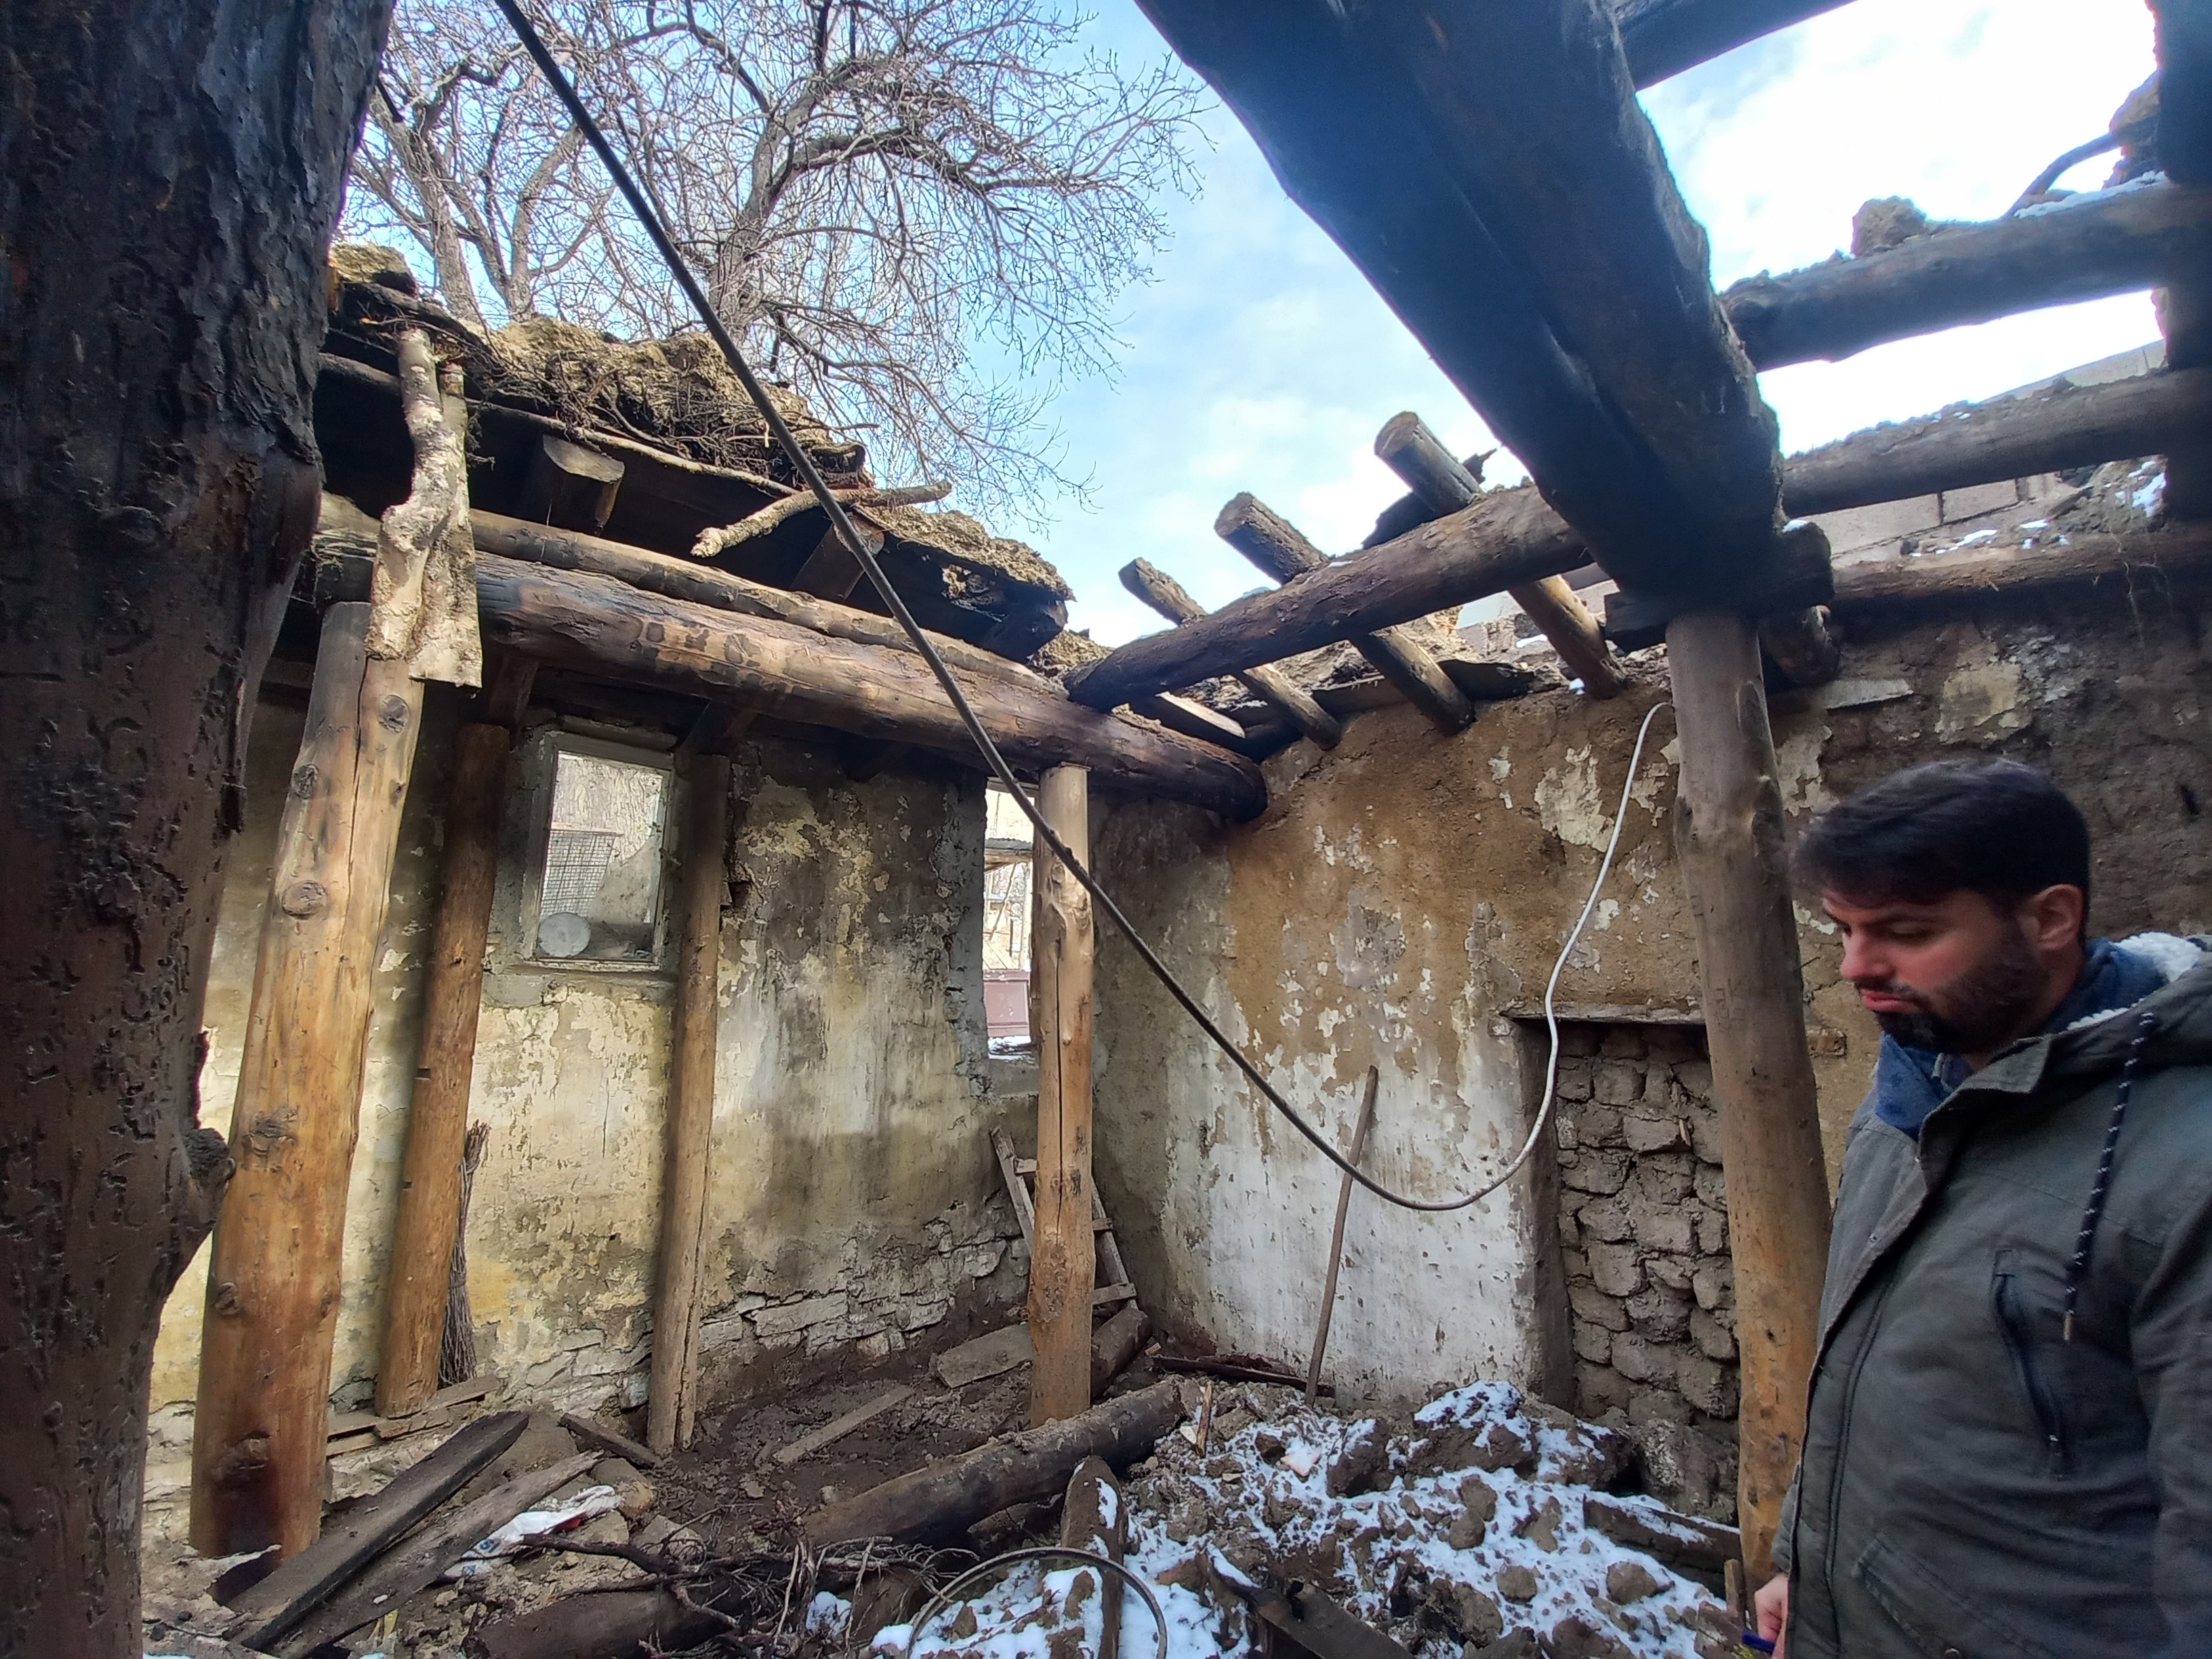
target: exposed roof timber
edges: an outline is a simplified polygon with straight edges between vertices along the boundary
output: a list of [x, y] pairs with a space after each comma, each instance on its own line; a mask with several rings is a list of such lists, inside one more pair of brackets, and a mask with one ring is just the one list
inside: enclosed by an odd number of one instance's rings
[[[1571, 570], [1588, 561], [1581, 539], [1529, 488], [1489, 492], [1467, 508], [1388, 542], [1350, 554], [1281, 588], [1240, 598], [1197, 623], [1126, 643], [1070, 681], [1069, 695], [1092, 707], [1109, 707], [1140, 692], [1178, 687], [1257, 662], [1268, 662]], [[1785, 499], [1793, 512], [1828, 511], [2164, 451], [2170, 441], [2212, 422], [2212, 369], [2194, 369], [2005, 398], [1899, 427], [1880, 427], [1787, 463]]]
[[1504, 4], [1438, 0], [1419, 8], [1358, 0], [1140, 0], [1173, 47], [1218, 90], [1255, 137], [1286, 190], [1338, 242], [1615, 575], [1653, 589], [1735, 593], [1771, 549], [1779, 518], [1775, 425], [1711, 289], [1705, 238], [1681, 201], [1632, 89], [1612, 14], [1600, 0]]
[[2129, 187], [1989, 222], [1943, 228], [1883, 252], [1825, 263], [1778, 276], [1758, 276], [1735, 283], [1720, 301], [1755, 366], [1762, 369], [1815, 359], [1841, 359], [1881, 343], [2049, 306], [2144, 289], [2212, 268], [2212, 191], [2160, 183]]
[[[716, 700], [753, 704], [769, 715], [936, 750], [974, 763], [977, 759], [965, 727], [927, 668], [911, 653], [823, 635], [772, 618], [742, 615], [647, 592], [611, 578], [480, 554], [476, 564], [479, 609], [485, 640], [556, 665]], [[1101, 783], [1159, 798], [1188, 801], [1242, 819], [1265, 805], [1265, 782], [1252, 763], [1214, 744], [1069, 703], [1050, 687], [1030, 688], [1006, 678], [973, 676], [963, 685], [986, 729], [1010, 763], [1020, 769], [1070, 763], [1090, 768]]]
[[1845, 0], [1618, 0], [1613, 10], [1637, 87], [1647, 87], [1764, 36], [1840, 6]]

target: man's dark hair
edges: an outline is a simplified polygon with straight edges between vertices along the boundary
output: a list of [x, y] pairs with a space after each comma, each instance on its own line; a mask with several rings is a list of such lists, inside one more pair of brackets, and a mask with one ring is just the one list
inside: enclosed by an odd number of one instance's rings
[[1828, 891], [1858, 903], [1934, 901], [1963, 890], [2002, 902], [2014, 903], [2052, 885], [2073, 884], [2087, 898], [2090, 888], [2090, 842], [2086, 822], [2071, 800], [2042, 772], [2015, 761], [1937, 761], [1897, 772], [1820, 815], [1808, 827], [1792, 857], [1793, 873], [1807, 890]]

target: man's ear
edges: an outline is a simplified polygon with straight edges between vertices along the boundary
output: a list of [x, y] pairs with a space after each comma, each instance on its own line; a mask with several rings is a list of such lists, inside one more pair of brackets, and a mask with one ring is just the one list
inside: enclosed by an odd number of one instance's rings
[[2046, 955], [2059, 955], [2079, 944], [2085, 920], [2086, 901], [2081, 888], [2070, 884], [2057, 884], [2032, 895], [2022, 902], [2017, 914], [2033, 946]]

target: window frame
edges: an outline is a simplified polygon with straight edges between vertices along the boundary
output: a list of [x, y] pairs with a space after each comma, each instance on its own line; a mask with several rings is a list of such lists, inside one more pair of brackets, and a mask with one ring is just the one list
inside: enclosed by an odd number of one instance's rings
[[[553, 725], [527, 738], [523, 768], [529, 816], [528, 860], [519, 884], [515, 945], [509, 966], [531, 971], [665, 977], [673, 973], [673, 935], [671, 925], [672, 899], [679, 870], [678, 839], [683, 784], [673, 753], [634, 746], [569, 732]], [[664, 775], [659, 833], [659, 875], [655, 891], [653, 941], [649, 957], [629, 960], [544, 955], [537, 945], [550, 842], [558, 757], [562, 753], [653, 769]]]

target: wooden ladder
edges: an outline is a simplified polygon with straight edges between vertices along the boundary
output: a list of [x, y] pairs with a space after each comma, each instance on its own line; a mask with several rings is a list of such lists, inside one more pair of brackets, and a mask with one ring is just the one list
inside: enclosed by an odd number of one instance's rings
[[[1093, 1182], [1091, 1186], [1092, 1229], [1096, 1238], [1097, 1276], [1107, 1281], [1093, 1291], [1093, 1309], [1111, 1307], [1137, 1300], [1109, 1221]], [[1036, 1161], [1019, 1157], [1006, 1128], [994, 1126], [989, 1135], [1012, 1207], [1026, 1243], [1034, 1248], [1035, 1211], [1032, 1185]]]

